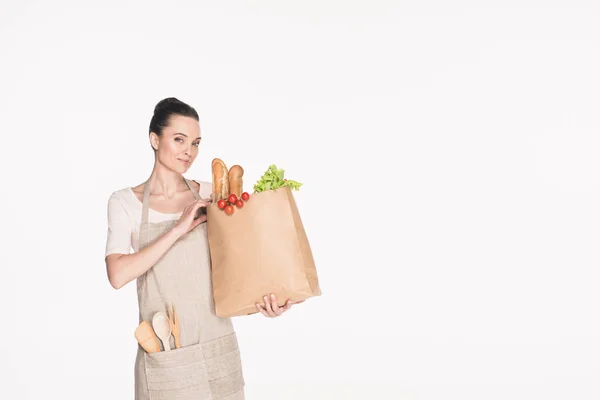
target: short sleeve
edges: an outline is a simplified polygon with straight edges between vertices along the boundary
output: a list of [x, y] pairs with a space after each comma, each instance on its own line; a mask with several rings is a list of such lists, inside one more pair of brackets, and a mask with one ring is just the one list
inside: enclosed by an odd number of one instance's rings
[[120, 200], [116, 192], [110, 196], [108, 203], [107, 212], [108, 222], [107, 239], [105, 256], [116, 253], [123, 254], [130, 254], [131, 248], [131, 234], [132, 236], [130, 221], [127, 211]]

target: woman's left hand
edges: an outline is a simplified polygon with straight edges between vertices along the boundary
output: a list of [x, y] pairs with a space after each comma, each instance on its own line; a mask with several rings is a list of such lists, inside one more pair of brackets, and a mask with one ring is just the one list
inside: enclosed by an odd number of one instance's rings
[[269, 296], [265, 295], [263, 298], [264, 304], [256, 303], [257, 310], [261, 312], [265, 317], [273, 318], [281, 315], [285, 312], [290, 309], [293, 304], [298, 304], [303, 302], [304, 300], [295, 303], [288, 299], [283, 306], [279, 306], [277, 299], [274, 293]]

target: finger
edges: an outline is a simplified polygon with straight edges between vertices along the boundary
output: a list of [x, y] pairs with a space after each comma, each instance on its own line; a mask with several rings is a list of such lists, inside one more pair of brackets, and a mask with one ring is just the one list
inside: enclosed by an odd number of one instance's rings
[[210, 199], [197, 199], [196, 202], [197, 204], [201, 204], [201, 206], [206, 206], [210, 205], [211, 202], [212, 204], [212, 200]]
[[192, 229], [196, 227], [200, 224], [204, 222], [206, 222], [207, 218], [206, 215], [204, 215], [198, 218], [193, 221]]
[[184, 213], [187, 212], [193, 214], [195, 218], [198, 209], [204, 205], [204, 202], [200, 200], [197, 200], [192, 203], [188, 205], [184, 208]]
[[266, 311], [270, 316], [272, 312], [272, 311], [270, 303], [267, 296], [264, 296], [263, 298], [264, 304], [261, 305]]
[[277, 298], [275, 294], [271, 294], [270, 296], [271, 300], [271, 303], [274, 310], [278, 308], [279, 308], [279, 306]]
[[281, 315], [283, 311], [281, 308], [278, 304], [277, 298], [275, 294], [271, 294], [271, 302], [272, 308], [275, 314], [277, 315]]
[[193, 204], [192, 211], [194, 211], [194, 216], [196, 216], [198, 211], [201, 207], [206, 207], [207, 205], [204, 201], [198, 200], [197, 201], [197, 202]]
[[258, 311], [266, 317], [270, 317], [264, 308], [258, 303], [256, 303], [256, 307]]
[[200, 223], [200, 219], [196, 219], [192, 221], [190, 226], [188, 230], [188, 232], [190, 232], [196, 228]]
[[268, 298], [268, 296], [264, 296], [263, 299], [265, 303], [264, 307], [269, 315], [269, 316], [274, 317], [276, 316], [271, 306], [271, 304]]
[[285, 304], [284, 305], [280, 307], [281, 314], [282, 314], [289, 310], [291, 307], [293, 303], [292, 304], [291, 300], [287, 300]]

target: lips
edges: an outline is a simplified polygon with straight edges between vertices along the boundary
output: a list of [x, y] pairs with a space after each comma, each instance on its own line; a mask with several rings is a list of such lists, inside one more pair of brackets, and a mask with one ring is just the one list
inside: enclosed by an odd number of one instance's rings
[[190, 164], [190, 160], [185, 160], [179, 159], [179, 162], [180, 160], [183, 164], [184, 162], [184, 165], [188, 165]]

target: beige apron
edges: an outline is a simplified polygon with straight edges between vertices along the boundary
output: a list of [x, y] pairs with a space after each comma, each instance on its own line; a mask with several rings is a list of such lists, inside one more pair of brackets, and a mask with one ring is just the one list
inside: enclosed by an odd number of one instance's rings
[[[244, 381], [236, 334], [231, 319], [216, 317], [211, 282], [211, 263], [207, 237], [206, 223], [202, 223], [177, 241], [154, 266], [137, 279], [137, 286], [140, 322], [144, 320], [151, 322], [154, 314], [159, 311], [167, 313], [167, 305], [174, 304], [179, 318], [180, 330], [180, 348], [175, 350], [173, 337], [170, 338], [170, 351], [147, 353], [138, 345], [135, 367], [135, 400], [163, 400], [244, 400]], [[174, 226], [177, 221], [167, 221], [155, 224], [148, 222], [149, 204], [149, 182], [144, 185], [142, 220], [140, 231], [140, 250], [150, 244]], [[196, 198], [201, 198], [192, 188], [188, 180], [184, 180]]]

